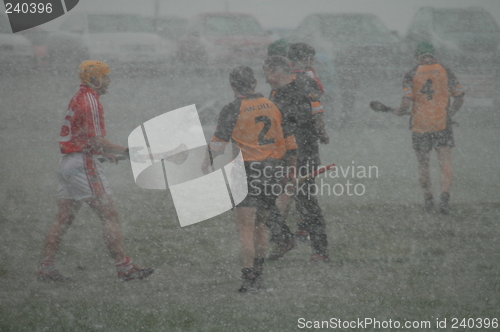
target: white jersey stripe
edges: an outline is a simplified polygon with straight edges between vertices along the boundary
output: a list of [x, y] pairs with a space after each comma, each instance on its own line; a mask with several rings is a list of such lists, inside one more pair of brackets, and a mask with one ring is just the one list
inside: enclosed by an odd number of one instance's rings
[[96, 126], [96, 135], [102, 135], [101, 130], [100, 119], [98, 109], [98, 103], [94, 96], [92, 94], [92, 99], [94, 103], [94, 107], [92, 108], [94, 120], [94, 122]]
[[103, 135], [102, 134], [100, 125], [100, 121], [98, 109], [98, 105], [97, 101], [93, 95], [89, 93], [87, 93], [87, 97], [88, 97], [91, 108], [95, 132], [97, 136]]

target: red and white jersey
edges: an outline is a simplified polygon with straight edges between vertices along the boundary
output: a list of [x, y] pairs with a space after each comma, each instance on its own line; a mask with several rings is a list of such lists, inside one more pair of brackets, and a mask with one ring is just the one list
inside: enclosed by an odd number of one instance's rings
[[87, 86], [81, 85], [79, 91], [74, 95], [69, 104], [67, 113], [60, 134], [59, 142], [61, 153], [65, 154], [77, 152], [88, 152], [96, 154], [102, 154], [90, 148], [89, 138], [97, 136], [106, 136], [103, 107], [99, 101], [99, 95], [93, 90]]
[[321, 97], [321, 96], [324, 92], [324, 88], [319, 78], [312, 67], [310, 67], [307, 71], [306, 69], [306, 74], [313, 79], [316, 83], [320, 92], [319, 96]]

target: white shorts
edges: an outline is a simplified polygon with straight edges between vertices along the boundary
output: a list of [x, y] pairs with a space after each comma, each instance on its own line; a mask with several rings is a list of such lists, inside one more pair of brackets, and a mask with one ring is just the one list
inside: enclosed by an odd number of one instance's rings
[[70, 153], [62, 156], [58, 166], [57, 173], [59, 185], [57, 198], [67, 199], [80, 200], [92, 197], [97, 197], [106, 194], [111, 194], [112, 192], [108, 182], [105, 176], [104, 169], [98, 159], [99, 156], [88, 153]]

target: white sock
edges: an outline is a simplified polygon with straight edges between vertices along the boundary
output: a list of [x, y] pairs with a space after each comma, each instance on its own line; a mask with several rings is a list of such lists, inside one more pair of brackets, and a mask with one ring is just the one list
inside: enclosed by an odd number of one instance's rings
[[126, 256], [124, 260], [115, 261], [115, 266], [118, 272], [127, 273], [131, 268], [132, 270], [133, 266], [130, 258]]

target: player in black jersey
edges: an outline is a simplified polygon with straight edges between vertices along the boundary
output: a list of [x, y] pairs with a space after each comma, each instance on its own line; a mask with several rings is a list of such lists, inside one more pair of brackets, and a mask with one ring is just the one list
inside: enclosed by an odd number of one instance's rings
[[[293, 80], [289, 60], [280, 56], [272, 56], [265, 59], [264, 70], [266, 81], [271, 85], [272, 91], [270, 100], [276, 104], [282, 113], [284, 118], [290, 123], [298, 147], [297, 172], [296, 177], [304, 176], [317, 169], [320, 164], [318, 139], [323, 134], [319, 132], [311, 104], [310, 92], [303, 86], [302, 79]], [[294, 191], [296, 206], [302, 220], [302, 227], [308, 232], [313, 250], [312, 261], [328, 261], [327, 242], [324, 219], [316, 197], [309, 192], [298, 189]], [[277, 208], [274, 208], [271, 216], [267, 223], [272, 230], [273, 223], [281, 225], [282, 235], [278, 240], [277, 251], [269, 259], [280, 257], [279, 248], [283, 254], [293, 247], [293, 238]], [[314, 184], [314, 179], [308, 179], [307, 185], [301, 188], [307, 188]], [[279, 199], [286, 199], [285, 194]], [[273, 236], [278, 236], [273, 231]]]

